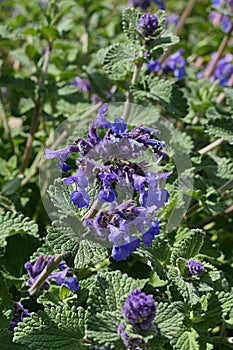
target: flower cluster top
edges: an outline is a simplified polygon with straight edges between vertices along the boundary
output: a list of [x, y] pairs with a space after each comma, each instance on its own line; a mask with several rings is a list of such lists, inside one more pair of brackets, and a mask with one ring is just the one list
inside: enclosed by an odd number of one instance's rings
[[[142, 125], [131, 127], [121, 118], [116, 118], [112, 124], [105, 116], [108, 111], [108, 105], [104, 104], [100, 109], [95, 120], [90, 123], [87, 139], [79, 138], [75, 141], [75, 145], [71, 145], [64, 149], [56, 151], [50, 149], [46, 149], [46, 158], [50, 159], [58, 157], [60, 161], [56, 165], [66, 172], [70, 169], [67, 160], [68, 155], [73, 152], [79, 155], [76, 161], [77, 166], [76, 174], [63, 179], [66, 185], [75, 184], [77, 189], [72, 192], [70, 199], [73, 205], [81, 209], [85, 208], [90, 210], [83, 219], [83, 225], [94, 235], [96, 239], [108, 241], [113, 245], [112, 256], [116, 261], [128, 258], [129, 254], [138, 248], [141, 240], [148, 246], [152, 243], [153, 237], [159, 233], [159, 222], [155, 220], [156, 210], [164, 206], [168, 199], [168, 191], [159, 188], [159, 180], [167, 178], [171, 173], [156, 173], [148, 171], [146, 160], [136, 161], [139, 156], [143, 156], [144, 152], [150, 152], [156, 164], [164, 155], [163, 147], [165, 143], [155, 138], [159, 131]], [[90, 191], [94, 186], [97, 190], [97, 198], [91, 198]], [[93, 204], [94, 200], [99, 210], [93, 210]]]

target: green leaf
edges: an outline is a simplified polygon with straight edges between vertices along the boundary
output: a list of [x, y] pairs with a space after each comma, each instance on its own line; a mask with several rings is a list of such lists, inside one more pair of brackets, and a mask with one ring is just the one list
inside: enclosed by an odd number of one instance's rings
[[38, 228], [37, 224], [33, 221], [28, 218], [29, 217], [24, 217], [23, 215], [16, 212], [12, 213], [11, 212], [7, 212], [5, 213], [0, 213], [0, 246], [2, 249], [0, 249], [0, 256], [3, 248], [3, 252], [5, 247], [7, 243], [6, 240], [7, 237], [17, 234], [31, 234], [35, 236], [37, 236]]
[[186, 98], [183, 95], [183, 93], [173, 81], [163, 79], [156, 77], [146, 76], [144, 80], [138, 83], [134, 84], [131, 88], [133, 94], [137, 100], [144, 102], [150, 101], [154, 103], [159, 104], [167, 110], [167, 112], [171, 113], [179, 117], [184, 117], [187, 113], [188, 107]]
[[85, 332], [84, 326], [86, 318], [86, 312], [82, 307], [76, 308], [74, 305], [72, 308], [67, 305], [63, 306], [53, 307], [49, 309], [47, 308], [43, 311], [39, 310], [38, 314], [33, 313], [31, 317], [25, 318], [25, 321], [19, 323], [15, 331], [14, 338], [13, 340], [18, 343], [28, 345], [28, 349], [39, 350], [48, 350], [52, 349], [71, 350], [81, 350], [88, 349], [91, 347], [82, 343]]
[[45, 26], [41, 28], [41, 32], [43, 36], [44, 36], [50, 41], [52, 41], [58, 38], [59, 38], [59, 32], [55, 27]]
[[100, 244], [99, 243], [88, 240], [82, 240], [79, 245], [78, 247], [78, 251], [75, 258], [74, 263], [75, 268], [79, 269], [94, 265], [108, 257], [108, 250]]
[[63, 180], [61, 178], [57, 178], [52, 185], [49, 186], [48, 193], [52, 202], [54, 205], [58, 210], [58, 212], [67, 215], [73, 215], [73, 216], [78, 214], [78, 207], [74, 206], [70, 199], [72, 192], [76, 190], [76, 186], [74, 183], [68, 186], [69, 185], [64, 184]]
[[30, 92], [34, 91], [35, 87], [35, 82], [28, 78], [16, 78], [12, 76], [4, 76], [4, 75], [0, 77], [0, 86], [2, 86], [8, 88], [25, 92]]
[[135, 280], [125, 274], [122, 275], [120, 271], [114, 271], [105, 273], [99, 273], [96, 277], [96, 282], [90, 292], [90, 296], [88, 301], [89, 309], [90, 314], [96, 314], [96, 312], [108, 311], [112, 311], [116, 312], [116, 310], [120, 311], [123, 306], [125, 300], [130, 292], [138, 288], [143, 288], [147, 280]]
[[120, 313], [115, 311], [102, 311], [104, 312], [89, 315], [87, 323], [87, 336], [93, 340], [93, 342], [99, 345], [107, 345], [111, 346], [115, 349], [117, 349], [120, 344], [122, 347], [122, 343], [119, 338], [117, 330], [120, 323], [121, 322]]
[[232, 293], [222, 291], [218, 292], [218, 290], [216, 294], [221, 306], [222, 312], [224, 317], [226, 317], [229, 311], [233, 310], [233, 293], [231, 292]]
[[47, 239], [50, 246], [54, 252], [62, 254], [62, 255], [65, 260], [67, 256], [71, 260], [75, 268], [84, 268], [88, 266], [92, 266], [108, 257], [108, 253], [107, 248], [96, 242], [90, 241], [92, 240], [85, 239], [86, 231], [82, 224], [78, 219], [74, 218], [69, 218], [69, 221], [65, 221], [65, 219], [58, 221], [54, 221], [52, 226], [48, 227], [48, 232]]
[[8, 198], [4, 196], [0, 195], [0, 213], [2, 213], [6, 211], [10, 211], [13, 212], [17, 211], [15, 209], [14, 203]]
[[220, 119], [220, 118], [209, 121], [209, 122], [206, 126], [206, 131], [208, 134], [216, 136], [217, 138], [221, 138], [227, 141], [231, 144], [233, 144], [233, 130], [232, 119], [230, 116], [229, 118], [225, 117]]
[[174, 339], [172, 342], [174, 349], [181, 350], [200, 350], [200, 348], [197, 340], [198, 338], [198, 333], [193, 329], [189, 330], [191, 331], [185, 330], [179, 333], [179, 337]]
[[107, 51], [104, 60], [104, 67], [106, 71], [106, 72], [112, 80], [119, 80], [125, 77], [127, 74], [132, 72], [132, 67], [134, 66], [133, 62], [135, 58], [135, 51], [130, 44], [113, 44]]
[[161, 335], [169, 339], [172, 339], [180, 330], [182, 326], [184, 317], [183, 313], [178, 310], [174, 305], [167, 302], [159, 302], [157, 306], [158, 310], [155, 319], [155, 323]]
[[221, 306], [217, 296], [215, 294], [207, 293], [207, 295], [203, 295], [200, 300], [201, 302], [201, 308], [205, 313], [202, 327], [208, 328], [213, 327], [218, 324], [221, 320], [222, 317]]
[[22, 178], [18, 176], [14, 177], [16, 178], [10, 180], [3, 184], [2, 188], [1, 189], [1, 193], [6, 196], [12, 195], [13, 194], [17, 192], [19, 188], [20, 184], [22, 180]]
[[138, 31], [137, 32], [137, 27], [139, 19], [141, 15], [136, 9], [132, 8], [128, 8], [124, 10], [122, 14], [122, 24], [123, 30], [127, 38], [130, 39], [135, 40], [135, 36]]
[[171, 257], [171, 263], [174, 264], [179, 257], [182, 257], [186, 259], [194, 258], [200, 251], [201, 248], [204, 242], [204, 237], [205, 235], [203, 231], [199, 229], [194, 229], [196, 230], [191, 230], [189, 236], [185, 237], [185, 239], [178, 244], [173, 250]]

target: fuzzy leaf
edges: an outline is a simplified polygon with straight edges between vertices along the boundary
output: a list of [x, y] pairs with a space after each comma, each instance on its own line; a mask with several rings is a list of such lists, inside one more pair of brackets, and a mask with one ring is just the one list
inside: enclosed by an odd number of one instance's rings
[[113, 44], [107, 51], [104, 60], [104, 67], [111, 80], [119, 80], [123, 78], [126, 74], [132, 71], [133, 61], [135, 57], [135, 52], [132, 46], [124, 44]]
[[9, 212], [5, 212], [7, 213], [0, 213], [0, 255], [4, 253], [4, 248], [7, 244], [6, 239], [8, 237], [17, 234], [31, 234], [35, 236], [37, 236], [38, 228], [37, 224], [33, 221], [21, 214], [14, 212], [15, 213]]
[[199, 229], [194, 229], [196, 230], [191, 230], [189, 236], [185, 237], [185, 239], [178, 244], [174, 249], [171, 256], [171, 264], [175, 264], [176, 260], [180, 257], [187, 259], [193, 258], [199, 253], [204, 241], [204, 233], [203, 231]]
[[135, 98], [143, 102], [150, 101], [154, 103], [159, 104], [167, 110], [167, 112], [171, 113], [177, 116], [182, 117], [186, 115], [188, 107], [187, 101], [184, 97], [182, 92], [175, 83], [169, 80], [165, 80], [157, 77], [148, 76], [141, 82], [135, 84], [130, 88]]
[[181, 350], [200, 350], [200, 348], [197, 340], [198, 338], [198, 334], [195, 329], [191, 329], [191, 331], [188, 331], [186, 330], [180, 333], [178, 338], [175, 339], [175, 343], [174, 341], [172, 342], [174, 345], [174, 349]]
[[[84, 268], [88, 266], [91, 266], [104, 259], [109, 255], [107, 249], [98, 243], [90, 240], [85, 239], [85, 234], [86, 232], [81, 222], [74, 218], [69, 218], [69, 221], [65, 221], [65, 219], [58, 221], [53, 222], [53, 226], [48, 229], [48, 234], [47, 238], [49, 244], [55, 253], [61, 253], [64, 259], [66, 259], [66, 256], [73, 261], [75, 268]], [[79, 223], [77, 226], [77, 221]]]
[[89, 310], [91, 314], [96, 314], [96, 312], [108, 311], [112, 311], [116, 312], [116, 309], [120, 311], [123, 306], [125, 300], [130, 292], [138, 288], [143, 288], [147, 280], [135, 280], [125, 274], [122, 275], [120, 271], [113, 271], [108, 273], [99, 273], [96, 278], [96, 282], [91, 290], [89, 300], [88, 299]]
[[135, 40], [135, 35], [137, 32], [137, 27], [140, 16], [140, 13], [136, 10], [133, 8], [128, 8], [124, 10], [122, 14], [122, 24], [123, 30], [127, 38]]
[[172, 339], [177, 333], [181, 329], [184, 317], [183, 313], [182, 313], [176, 309], [173, 305], [166, 302], [161, 302], [157, 304], [158, 310], [158, 311], [155, 318], [155, 323], [161, 335], [169, 339]]
[[231, 144], [233, 144], [233, 132], [232, 119], [230, 116], [229, 118], [225, 117], [224, 118], [211, 120], [207, 125], [206, 127], [206, 131], [208, 134], [216, 136], [217, 138], [221, 138], [227, 141]]
[[74, 215], [78, 214], [78, 207], [74, 206], [70, 199], [72, 192], [76, 190], [76, 186], [74, 183], [68, 186], [69, 185], [64, 184], [63, 180], [61, 178], [57, 178], [52, 185], [49, 186], [48, 193], [52, 202], [56, 208], [57, 208], [59, 213], [61, 213], [65, 215]]
[[25, 321], [19, 323], [15, 331], [14, 340], [16, 342], [27, 345], [29, 349], [38, 350], [63, 349], [70, 350], [80, 350], [89, 349], [89, 345], [85, 345], [81, 342], [85, 332], [84, 327], [86, 315], [84, 309], [80, 307], [78, 309], [74, 306], [71, 308], [67, 305], [63, 307], [60, 306], [51, 308], [44, 311], [39, 310], [38, 314], [33, 313], [31, 317], [25, 318]]
[[121, 321], [119, 313], [112, 311], [104, 311], [94, 315], [90, 314], [88, 319], [87, 326], [87, 334], [93, 341], [99, 345], [109, 345], [116, 349], [118, 348], [116, 343], [122, 344], [117, 332], [118, 327]]

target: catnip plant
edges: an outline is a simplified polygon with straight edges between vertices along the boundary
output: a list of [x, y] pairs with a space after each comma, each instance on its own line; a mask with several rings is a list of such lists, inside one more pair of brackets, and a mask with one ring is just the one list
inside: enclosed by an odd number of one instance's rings
[[[121, 350], [211, 350], [232, 349], [233, 299], [232, 288], [232, 178], [233, 172], [231, 151], [232, 137], [232, 92], [232, 56], [226, 49], [230, 41], [230, 13], [224, 18], [226, 8], [232, 7], [231, 1], [211, 1], [193, 6], [199, 1], [179, 2], [175, 5], [168, 1], [130, 1], [119, 6], [105, 1], [38, 1], [35, 5], [22, 0], [22, 4], [7, 2], [3, 7], [4, 13], [11, 14], [7, 29], [2, 27], [1, 41], [6, 47], [1, 57], [7, 60], [6, 66], [0, 62], [1, 108], [6, 105], [3, 115], [4, 131], [11, 142], [5, 147], [7, 154], [15, 153], [8, 161], [4, 159], [0, 169], [6, 180], [1, 188], [0, 219], [0, 322], [0, 349]], [[224, 27], [208, 46], [203, 36], [207, 34], [208, 17], [212, 7], [222, 15]], [[10, 112], [15, 113], [27, 124], [24, 133], [9, 126]], [[42, 214], [42, 203], [37, 203], [39, 190], [46, 213]], [[9, 40], [20, 46], [14, 51]], [[11, 74], [11, 79], [5, 77], [4, 70]], [[14, 96], [15, 104], [7, 111]], [[197, 20], [203, 31], [193, 24]], [[13, 39], [16, 28], [20, 35]], [[27, 23], [30, 17], [33, 27]], [[16, 60], [11, 68], [13, 56]], [[39, 167], [39, 180], [36, 174]]]

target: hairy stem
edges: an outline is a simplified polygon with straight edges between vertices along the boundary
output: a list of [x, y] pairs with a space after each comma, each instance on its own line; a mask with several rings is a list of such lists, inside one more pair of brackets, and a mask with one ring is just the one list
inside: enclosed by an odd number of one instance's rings
[[200, 151], [199, 149], [199, 152], [201, 155], [206, 153], [210, 151], [218, 146], [224, 142], [224, 140], [222, 139], [217, 139], [217, 140], [201, 149]]
[[28, 164], [30, 156], [32, 145], [37, 127], [40, 111], [42, 105], [41, 90], [43, 89], [47, 73], [52, 48], [49, 44], [45, 53], [44, 58], [44, 62], [38, 88], [39, 88], [39, 95], [36, 101], [35, 102], [35, 106], [33, 115], [30, 128], [29, 135], [26, 144], [25, 150], [23, 156], [22, 163], [20, 169], [20, 174], [23, 175]]
[[28, 291], [30, 295], [33, 295], [36, 291], [40, 289], [43, 284], [48, 277], [53, 271], [55, 269], [56, 269], [59, 264], [62, 260], [62, 256], [59, 254], [57, 254], [49, 264], [49, 265], [46, 266], [37, 279], [34, 284], [30, 287]]
[[[177, 35], [180, 33], [184, 25], [192, 10], [197, 0], [189, 0], [189, 1], [183, 13], [180, 18], [179, 22], [175, 30], [174, 29], [174, 34]], [[166, 52], [162, 55], [159, 61], [160, 65], [161, 64], [166, 60], [169, 55], [170, 51], [171, 51], [172, 47], [169, 47]]]
[[137, 80], [139, 76], [141, 69], [142, 65], [143, 64], [140, 63], [136, 64], [133, 75], [131, 82], [131, 85], [129, 88], [128, 96], [125, 105], [125, 107], [123, 115], [124, 118], [127, 122], [128, 117], [129, 117], [133, 101], [134, 101], [134, 97], [131, 91], [130, 91], [130, 87], [136, 83]]

